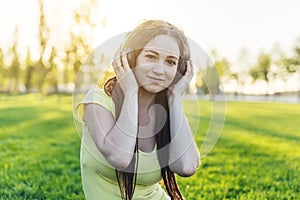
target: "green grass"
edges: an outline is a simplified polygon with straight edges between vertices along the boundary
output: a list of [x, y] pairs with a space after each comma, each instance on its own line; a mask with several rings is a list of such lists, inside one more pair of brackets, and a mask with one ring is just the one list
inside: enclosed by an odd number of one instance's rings
[[0, 199], [83, 199], [80, 175], [79, 156], [80, 141], [75, 129], [72, 114], [72, 102], [70, 96], [63, 96], [59, 98], [54, 96], [41, 98], [39, 95], [28, 95], [24, 96], [12, 96], [10, 97], [2, 96], [0, 106], [0, 174]]
[[[226, 122], [225, 122], [222, 134], [212, 152], [202, 160], [202, 165], [194, 177], [189, 179], [178, 178], [182, 189], [186, 199], [274, 199], [300, 199], [300, 104], [264, 103], [227, 102]], [[200, 108], [205, 112], [211, 105], [207, 102], [202, 102]], [[203, 118], [207, 118], [209, 112], [204, 114]]]
[[[221, 135], [213, 150], [202, 160], [202, 164], [195, 175], [189, 178], [177, 178], [182, 192], [187, 200], [213, 199], [300, 199], [300, 104], [261, 103], [227, 102], [226, 107], [226, 121]], [[71, 96], [50, 96], [42, 98], [36, 94], [18, 96], [0, 96], [0, 199], [84, 199], [81, 182], [79, 160], [80, 139], [76, 131], [72, 115], [72, 101]], [[199, 146], [203, 140], [203, 135], [208, 128], [211, 110], [209, 102], [200, 101], [200, 127], [196, 138]], [[193, 108], [194, 103], [186, 102], [188, 117], [192, 125], [196, 128], [197, 118], [189, 110]]]

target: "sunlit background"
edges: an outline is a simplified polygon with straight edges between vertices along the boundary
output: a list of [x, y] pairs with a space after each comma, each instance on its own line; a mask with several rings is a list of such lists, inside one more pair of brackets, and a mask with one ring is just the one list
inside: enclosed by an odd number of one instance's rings
[[[103, 80], [112, 75], [110, 71], [95, 71], [110, 59], [96, 50], [97, 59], [91, 57], [93, 50], [111, 38], [131, 30], [145, 19], [161, 19], [171, 22], [185, 31], [186, 35], [204, 49], [213, 61], [201, 57], [196, 59], [207, 66], [200, 66], [196, 72], [183, 103], [185, 113], [189, 121], [202, 157], [201, 165], [194, 176], [188, 178], [176, 177], [185, 199], [300, 199], [300, 170], [299, 166], [300, 146], [300, 0], [123, 0], [0, 0], [0, 199], [63, 199], [80, 200], [84, 198], [80, 172], [80, 151], [81, 141], [75, 129], [71, 106], [82, 100], [85, 91], [76, 93], [79, 83], [75, 88], [76, 77], [89, 77], [87, 82], [103, 84], [95, 72], [103, 73]], [[195, 96], [198, 101], [190, 101]]]
[[[133, 0], [122, 1], [112, 0], [74, 0], [70, 1], [48, 0], [12, 0], [8, 1], [0, 0], [0, 92], [12, 93], [39, 92], [45, 93], [60, 92], [70, 92], [74, 87], [74, 81], [76, 73], [88, 54], [101, 43], [116, 35], [130, 30], [145, 19], [161, 19], [171, 22], [184, 30], [187, 36], [197, 42], [213, 59], [221, 77], [222, 90], [230, 95], [286, 95], [299, 96], [300, 81], [300, 0], [280, 0], [276, 1], [266, 0], [248, 0], [244, 1], [236, 0], [189, 0], [185, 1], [169, 0], [162, 1], [158, 0], [147, 1]], [[196, 76], [190, 91], [200, 94], [205, 94], [202, 78]]]

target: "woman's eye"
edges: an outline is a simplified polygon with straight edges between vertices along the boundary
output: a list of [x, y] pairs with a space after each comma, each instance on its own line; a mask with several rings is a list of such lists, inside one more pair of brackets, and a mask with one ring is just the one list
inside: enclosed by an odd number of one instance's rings
[[167, 60], [167, 63], [170, 65], [176, 65], [176, 62], [172, 60]]
[[156, 59], [156, 56], [148, 54], [148, 55], [145, 56], [149, 59]]

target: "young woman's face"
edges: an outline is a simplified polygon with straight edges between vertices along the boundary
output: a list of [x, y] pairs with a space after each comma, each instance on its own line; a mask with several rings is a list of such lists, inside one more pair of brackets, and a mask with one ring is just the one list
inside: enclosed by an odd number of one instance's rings
[[137, 58], [136, 62], [136, 66], [134, 69], [134, 73], [139, 86], [143, 87], [147, 92], [157, 93], [168, 87], [169, 87], [175, 76], [177, 71], [177, 67], [179, 60], [179, 54], [180, 56], [179, 48], [177, 42], [173, 37], [166, 35], [158, 35], [145, 45], [144, 49], [141, 52]]

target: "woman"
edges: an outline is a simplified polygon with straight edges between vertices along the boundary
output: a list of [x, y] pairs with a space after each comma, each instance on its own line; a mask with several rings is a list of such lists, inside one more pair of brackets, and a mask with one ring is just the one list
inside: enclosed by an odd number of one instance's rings
[[[190, 51], [188, 41], [183, 32], [171, 24], [160, 20], [149, 20], [141, 24], [128, 34], [120, 50], [117, 54], [112, 64], [114, 68], [116, 76], [108, 80], [103, 89], [99, 88], [89, 91], [79, 106], [82, 112], [83, 126], [83, 131], [81, 151], [81, 166], [83, 189], [87, 199], [145, 199], [149, 200], [172, 199], [183, 199], [175, 179], [175, 174], [185, 177], [193, 175], [199, 165], [200, 156], [188, 123], [184, 114], [181, 101], [181, 97], [188, 86], [193, 74], [193, 70], [190, 60]], [[167, 194], [159, 182], [163, 180]]]

